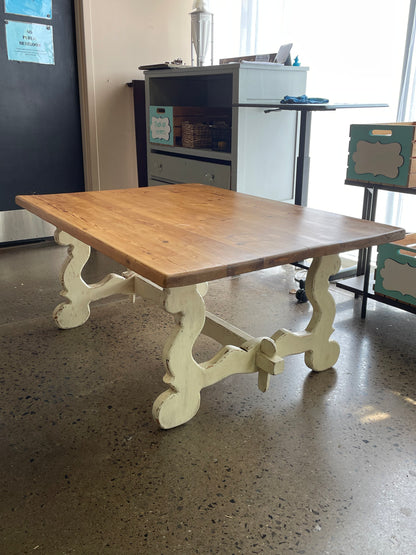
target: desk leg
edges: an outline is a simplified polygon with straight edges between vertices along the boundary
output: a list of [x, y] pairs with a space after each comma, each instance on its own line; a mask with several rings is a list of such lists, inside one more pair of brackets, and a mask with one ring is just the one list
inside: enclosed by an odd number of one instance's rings
[[309, 152], [311, 128], [311, 124], [312, 112], [308, 110], [304, 111], [301, 111], [301, 118], [299, 140], [299, 145], [296, 170], [295, 197], [295, 204], [297, 205], [306, 206], [308, 197], [309, 169], [310, 163]]

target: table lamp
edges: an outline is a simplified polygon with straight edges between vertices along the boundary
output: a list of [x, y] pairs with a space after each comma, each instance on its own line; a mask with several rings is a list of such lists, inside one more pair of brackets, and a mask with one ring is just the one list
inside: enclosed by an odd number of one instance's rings
[[190, 14], [191, 16], [191, 66], [203, 66], [205, 61], [209, 45], [211, 45], [211, 65], [213, 65], [213, 14], [207, 10], [207, 2], [204, 0], [194, 0]]

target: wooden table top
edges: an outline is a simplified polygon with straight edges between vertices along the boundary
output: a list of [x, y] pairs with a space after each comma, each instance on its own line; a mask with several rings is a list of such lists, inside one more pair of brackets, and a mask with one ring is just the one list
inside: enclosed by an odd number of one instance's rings
[[209, 186], [196, 184], [155, 186], [144, 188], [44, 195], [29, 195], [16, 197], [17, 204], [146, 278], [163, 287], [183, 286], [267, 268], [310, 258], [338, 253], [401, 239], [405, 234], [404, 229], [266, 199]]

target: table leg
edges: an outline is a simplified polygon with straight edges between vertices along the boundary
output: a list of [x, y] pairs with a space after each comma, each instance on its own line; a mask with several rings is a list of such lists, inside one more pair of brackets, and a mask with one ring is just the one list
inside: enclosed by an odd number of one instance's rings
[[[258, 373], [258, 387], [265, 392], [269, 384], [270, 376], [283, 372], [284, 357], [304, 352], [306, 365], [317, 371], [328, 369], [336, 362], [339, 354], [339, 344], [330, 340], [335, 314], [335, 303], [328, 290], [329, 278], [339, 269], [339, 256], [335, 255], [314, 259], [306, 279], [306, 292], [313, 308], [313, 314], [307, 328], [298, 334], [281, 328], [271, 337], [255, 338], [232, 325], [206, 312], [203, 298], [207, 290], [206, 284], [163, 289], [129, 270], [122, 276], [110, 274], [98, 283], [89, 286], [82, 278], [81, 272], [89, 256], [90, 248], [66, 233], [56, 232], [56, 239], [59, 244], [68, 245], [68, 257], [64, 264], [62, 275], [63, 293], [67, 300], [55, 309], [54, 316], [59, 328], [69, 328], [81, 325], [88, 319], [90, 312], [89, 306], [92, 301], [114, 294], [138, 295], [157, 304], [174, 316], [175, 327], [164, 348], [163, 354], [166, 371], [164, 381], [170, 387], [155, 400], [153, 407], [153, 415], [162, 428], [172, 428], [189, 421], [199, 409], [201, 390], [231, 375], [238, 373]], [[193, 357], [193, 347], [201, 332], [219, 341], [222, 347], [212, 359], [199, 364]]]
[[307, 296], [313, 308], [313, 313], [310, 321], [304, 332], [294, 333], [284, 329], [277, 331], [272, 337], [276, 345], [277, 353], [283, 357], [304, 352], [306, 365], [314, 371], [320, 371], [328, 369], [336, 363], [340, 351], [338, 343], [329, 340], [334, 330], [333, 325], [336, 309], [335, 302], [328, 289], [329, 277], [337, 272], [340, 266], [340, 259], [337, 254], [314, 259], [307, 275], [305, 287]]
[[170, 388], [158, 397], [153, 406], [153, 415], [163, 429], [177, 426], [191, 419], [199, 409], [202, 384], [201, 368], [192, 355], [193, 346], [203, 328], [205, 319], [205, 304], [200, 291], [195, 285], [167, 290], [164, 305], [165, 310], [175, 316], [175, 327], [164, 348], [163, 355], [166, 371], [164, 382], [168, 384]]
[[231, 333], [241, 346], [226, 345], [210, 360], [200, 364], [195, 361], [192, 352], [195, 341], [205, 327], [207, 333], [205, 304], [203, 298], [207, 288], [204, 284], [169, 289], [165, 290], [164, 309], [174, 315], [176, 325], [164, 348], [164, 359], [166, 370], [164, 381], [169, 385], [169, 389], [161, 394], [156, 400], [153, 407], [153, 415], [163, 429], [171, 428], [189, 421], [200, 408], [200, 390], [236, 373], [250, 373], [254, 372], [276, 374], [283, 371], [283, 359], [275, 354], [275, 348], [270, 352], [263, 352], [263, 345], [267, 338], [254, 338], [217, 318], [211, 319], [210, 326], [216, 339], [221, 342], [219, 331], [222, 329], [224, 336], [228, 338]]
[[[306, 285], [307, 294], [313, 308], [313, 315], [304, 332], [296, 333], [283, 329], [276, 332], [272, 337], [254, 338], [249, 339], [244, 332], [239, 333], [233, 325], [231, 332], [227, 327], [227, 323], [223, 322], [224, 334], [228, 339], [231, 333], [242, 338], [237, 345], [226, 345], [209, 361], [200, 364], [195, 361], [192, 354], [193, 345], [203, 329], [208, 332], [205, 322], [205, 306], [199, 286], [190, 286], [165, 290], [166, 299], [164, 305], [165, 310], [175, 316], [176, 326], [164, 349], [164, 358], [167, 371], [164, 380], [170, 388], [159, 396], [153, 406], [153, 415], [162, 428], [172, 428], [190, 420], [199, 409], [201, 389], [235, 373], [259, 372], [259, 387], [263, 392], [267, 389], [270, 377], [283, 371], [284, 356], [305, 352], [305, 365], [316, 371], [326, 370], [335, 364], [339, 355], [339, 344], [329, 339], [333, 332], [333, 324], [335, 316], [335, 302], [328, 289], [329, 277], [339, 269], [340, 261], [338, 254], [314, 259], [308, 274]], [[215, 339], [220, 338], [216, 332]]]
[[60, 294], [68, 300], [56, 307], [53, 314], [56, 324], [63, 329], [73, 328], [84, 324], [90, 316], [90, 302], [115, 294], [125, 294], [130, 295], [134, 294], [134, 278], [125, 278], [116, 274], [110, 274], [97, 284], [88, 285], [82, 278], [82, 271], [90, 256], [90, 247], [82, 242], [74, 238], [67, 233], [57, 230], [55, 234], [55, 240], [59, 245], [68, 246], [67, 256], [61, 271], [61, 281], [63, 288]]

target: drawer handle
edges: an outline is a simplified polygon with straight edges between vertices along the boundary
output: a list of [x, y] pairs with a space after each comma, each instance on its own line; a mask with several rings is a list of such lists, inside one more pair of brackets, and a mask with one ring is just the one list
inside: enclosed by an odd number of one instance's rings
[[209, 182], [212, 183], [215, 181], [215, 174], [205, 173], [204, 176], [206, 178], [208, 178]]

